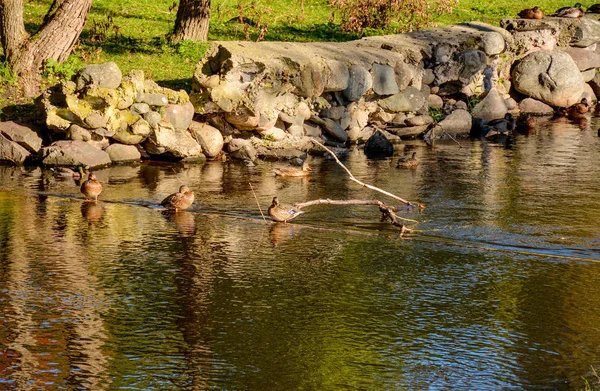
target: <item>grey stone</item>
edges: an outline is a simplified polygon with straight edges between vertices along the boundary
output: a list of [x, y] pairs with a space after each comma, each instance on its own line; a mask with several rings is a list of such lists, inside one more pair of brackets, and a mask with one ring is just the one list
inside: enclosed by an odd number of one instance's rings
[[343, 63], [339, 61], [333, 60], [329, 60], [325, 63], [328, 70], [327, 74], [328, 76], [324, 86], [324, 92], [339, 91], [343, 91], [348, 87], [349, 79], [350, 75], [347, 66]]
[[310, 62], [300, 69], [298, 77], [293, 84], [296, 86], [296, 93], [300, 96], [310, 98], [319, 96], [323, 93], [325, 82], [322, 68], [316, 64]]
[[77, 90], [81, 90], [85, 87], [92, 86], [97, 86], [102, 88], [117, 89], [121, 83], [122, 78], [122, 74], [116, 63], [112, 62], [108, 62], [103, 64], [93, 64], [83, 67], [77, 74], [75, 78], [76, 86]]
[[148, 122], [148, 124], [152, 127], [156, 126], [161, 122], [162, 118], [161, 114], [155, 111], [150, 111], [146, 113], [141, 116]]
[[17, 143], [8, 139], [1, 134], [0, 135], [0, 162], [9, 162], [15, 164], [23, 164], [30, 155], [29, 151]]
[[162, 122], [158, 125], [151, 137], [158, 146], [166, 148], [166, 150], [174, 156], [182, 158], [197, 157], [202, 155], [202, 151], [201, 147], [198, 143], [187, 131], [173, 128], [170, 124]]
[[181, 105], [177, 104], [171, 104], [167, 105], [164, 109], [163, 119], [171, 123], [175, 129], [181, 130], [185, 130], [189, 127], [192, 122], [194, 114], [194, 107], [190, 101], [186, 103]]
[[419, 126], [428, 125], [434, 122], [433, 118], [431, 116], [427, 115], [419, 115], [421, 116], [410, 117], [405, 120], [405, 124], [409, 126]]
[[293, 124], [289, 126], [288, 126], [286, 130], [293, 137], [300, 137], [304, 136], [304, 132], [305, 133], [303, 124]]
[[519, 108], [521, 113], [525, 114], [544, 115], [554, 115], [554, 109], [550, 106], [538, 100], [531, 98], [524, 98], [519, 104]]
[[347, 141], [348, 137], [347, 133], [342, 129], [341, 125], [334, 121], [330, 119], [322, 119], [316, 116], [311, 117], [311, 121], [315, 123], [320, 126], [323, 131], [329, 135], [342, 142]]
[[166, 106], [169, 102], [168, 103], [168, 99], [164, 94], [158, 93], [145, 93], [143, 97], [143, 103], [145, 103], [149, 105], [150, 106], [160, 106], [158, 107]]
[[394, 69], [390, 66], [376, 63], [373, 64], [372, 73], [373, 84], [372, 88], [375, 93], [381, 96], [391, 95], [395, 94], [399, 92], [399, 88], [396, 82]]
[[116, 141], [123, 144], [130, 145], [135, 145], [140, 143], [148, 137], [145, 135], [135, 134], [130, 131], [127, 127], [124, 128], [116, 129], [114, 133], [111, 137]]
[[404, 62], [400, 60], [395, 66], [395, 72], [397, 80], [397, 85], [399, 90], [401, 91], [407, 88], [411, 83], [417, 72], [415, 67]]
[[259, 125], [260, 121], [260, 115], [254, 113], [248, 109], [241, 107], [234, 111], [225, 113], [225, 120], [240, 130], [253, 130]]
[[4, 122], [0, 122], [0, 134], [7, 138], [9, 140], [17, 143], [31, 152], [36, 153], [39, 151], [42, 145], [42, 139], [39, 137], [37, 132], [32, 129], [31, 125], [27, 125], [12, 121], [6, 121]]
[[129, 108], [134, 102], [134, 97], [132, 96], [125, 95], [117, 102], [117, 106], [116, 107], [121, 110], [123, 110]]
[[586, 98], [588, 102], [593, 103], [597, 102], [597, 99], [595, 94], [592, 88], [587, 82], [584, 86], [584, 91], [581, 96], [580, 99]]
[[53, 143], [49, 146], [41, 149], [40, 153], [43, 165], [54, 166], [72, 166], [80, 164], [89, 166], [91, 168], [108, 165], [111, 161], [108, 154], [104, 151], [95, 147], [89, 143], [82, 141], [62, 140]]
[[322, 130], [320, 126], [314, 123], [309, 121], [306, 121], [303, 123], [304, 133], [307, 137], [321, 137], [322, 133]]
[[228, 144], [228, 150], [231, 156], [236, 159], [244, 160], [255, 161], [257, 157], [257, 151], [249, 140], [234, 138]]
[[426, 104], [425, 98], [421, 92], [414, 87], [407, 87], [405, 90], [389, 97], [378, 101], [379, 106], [388, 111], [396, 113], [397, 112], [413, 112], [417, 111]]
[[202, 152], [209, 157], [215, 157], [220, 153], [224, 145], [224, 140], [221, 132], [217, 129], [205, 123], [193, 121], [190, 127], [190, 131], [194, 138], [198, 141], [202, 148]]
[[596, 74], [596, 69], [588, 69], [590, 70], [582, 71], [581, 73], [582, 79], [583, 77], [584, 82], [588, 83], [593, 80], [597, 73]]
[[583, 91], [585, 84], [577, 66], [568, 53], [555, 51], [551, 52], [539, 51], [526, 56], [513, 68], [512, 77], [515, 89], [523, 94], [542, 101], [552, 106], [567, 107], [577, 103]]
[[72, 140], [87, 141], [91, 140], [91, 136], [90, 132], [86, 129], [82, 127], [75, 124], [72, 124], [67, 131], [66, 136], [66, 138]]
[[384, 134], [380, 131], [375, 131], [371, 137], [366, 141], [364, 148], [365, 153], [368, 158], [379, 158], [393, 156], [394, 148], [392, 144]]
[[432, 84], [435, 80], [435, 76], [432, 69], [425, 69], [424, 72], [422, 80], [422, 83], [428, 85]]
[[84, 121], [89, 127], [93, 129], [106, 127], [108, 122], [108, 118], [105, 116], [98, 113], [93, 113], [86, 117]]
[[339, 121], [342, 117], [343, 116], [346, 109], [344, 106], [332, 106], [332, 107], [325, 109], [321, 111], [320, 116], [322, 118], [327, 118]]
[[434, 94], [430, 94], [428, 98], [428, 103], [430, 107], [437, 108], [441, 108], [443, 105], [443, 99], [438, 95]]
[[149, 105], [145, 103], [134, 103], [136, 104], [132, 104], [130, 108], [131, 112], [138, 115], [142, 115], [148, 113], [151, 109]]
[[371, 75], [367, 69], [362, 66], [358, 65], [352, 65], [349, 70], [349, 81], [348, 86], [343, 92], [343, 96], [349, 101], [356, 101], [360, 99], [368, 90], [372, 88], [373, 81]]
[[580, 71], [583, 71], [593, 69], [600, 67], [600, 53], [590, 50], [583, 48], [570, 47], [565, 49], [565, 52], [569, 54], [577, 66]]
[[102, 127], [100, 128], [96, 128], [91, 131], [92, 136], [94, 135], [92, 134], [97, 134], [98, 136], [105, 137], [111, 137], [114, 135], [114, 131], [110, 131], [107, 129]]
[[471, 128], [472, 122], [472, 118], [470, 114], [465, 110], [459, 109], [454, 111], [449, 115], [437, 124], [444, 131], [450, 133], [469, 133]]
[[593, 78], [589, 83], [589, 85], [590, 85], [597, 96], [600, 95], [600, 73], [596, 73]]
[[136, 146], [131, 145], [127, 145], [116, 143], [108, 146], [105, 151], [109, 155], [111, 162], [120, 162], [139, 161], [141, 158], [141, 154]]
[[142, 136], [149, 136], [151, 133], [151, 127], [149, 123], [145, 119], [141, 118], [133, 124], [130, 129], [131, 133], [135, 135]]
[[472, 114], [474, 117], [481, 118], [487, 121], [495, 119], [503, 118], [508, 110], [505, 101], [496, 88], [492, 88], [484, 98], [478, 103], [477, 103], [473, 109]]

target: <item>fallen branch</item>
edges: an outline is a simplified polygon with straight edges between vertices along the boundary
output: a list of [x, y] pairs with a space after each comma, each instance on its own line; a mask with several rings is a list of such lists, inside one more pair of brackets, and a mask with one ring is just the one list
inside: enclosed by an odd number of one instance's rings
[[312, 142], [318, 145], [330, 153], [337, 163], [347, 172], [350, 177], [350, 179], [362, 186], [379, 192], [403, 203], [410, 206], [416, 206], [423, 210], [424, 206], [425, 205], [405, 200], [391, 193], [374, 186], [365, 183], [357, 179], [350, 171], [337, 157], [331, 150], [326, 147], [321, 143], [315, 139], [311, 139]]

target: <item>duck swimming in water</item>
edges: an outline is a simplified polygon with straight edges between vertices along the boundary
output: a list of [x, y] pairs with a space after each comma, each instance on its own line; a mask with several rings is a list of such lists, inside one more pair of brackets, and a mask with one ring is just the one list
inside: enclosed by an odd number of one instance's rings
[[486, 122], [484, 126], [486, 126], [490, 130], [494, 130], [500, 133], [508, 133], [516, 128], [516, 121], [513, 117], [511, 113], [506, 113], [504, 118], [496, 119]]
[[86, 201], [90, 201], [90, 198], [94, 198], [94, 202], [97, 202], [98, 198], [98, 195], [102, 192], [103, 188], [101, 184], [93, 173], [90, 173], [87, 180], [83, 182], [79, 190], [84, 194]]
[[54, 174], [56, 176], [68, 177], [72, 177], [75, 181], [83, 178], [88, 168], [82, 165], [76, 165], [73, 169], [66, 167], [54, 167], [50, 169]]
[[291, 167], [283, 168], [278, 168], [272, 170], [278, 176], [297, 177], [308, 176], [312, 170], [307, 161], [304, 161], [301, 169]]
[[585, 97], [583, 98], [582, 98], [580, 102], [567, 108], [566, 110], [568, 118], [573, 118], [577, 119], [581, 118], [585, 118], [585, 114], [588, 113], [590, 106], [588, 101]]
[[418, 166], [419, 162], [416, 158], [417, 153], [413, 152], [411, 158], [400, 158], [397, 162], [396, 168], [413, 168]]
[[304, 212], [296, 208], [292, 205], [279, 203], [278, 197], [274, 197], [271, 205], [268, 209], [268, 214], [274, 221], [288, 223], [286, 222], [295, 218]]
[[177, 212], [189, 208], [192, 204], [194, 200], [194, 193], [190, 190], [188, 186], [182, 185], [177, 193], [173, 193], [168, 196], [161, 202], [161, 206], [165, 207], [168, 210]]

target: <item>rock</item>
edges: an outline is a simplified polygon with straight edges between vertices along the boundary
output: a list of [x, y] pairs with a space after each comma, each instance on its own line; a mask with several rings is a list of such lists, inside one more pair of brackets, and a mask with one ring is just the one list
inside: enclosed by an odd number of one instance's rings
[[167, 151], [175, 157], [180, 158], [198, 157], [202, 156], [202, 151], [201, 147], [195, 139], [193, 139], [187, 131], [173, 128], [171, 124], [165, 122], [161, 122], [154, 131], [154, 133], [151, 137], [155, 144], [160, 147], [164, 147]]
[[262, 137], [266, 139], [270, 139], [272, 141], [280, 141], [284, 140], [287, 136], [286, 132], [282, 129], [277, 127], [272, 127], [268, 130], [258, 132]]
[[193, 119], [194, 113], [194, 107], [191, 102], [188, 102], [182, 105], [178, 104], [171, 104], [167, 105], [164, 109], [163, 115], [163, 119], [171, 123], [175, 129], [182, 130], [186, 130], [190, 125]]
[[427, 115], [419, 115], [421, 116], [410, 117], [405, 120], [405, 124], [408, 126], [419, 126], [428, 125], [434, 122], [433, 118], [431, 116]]
[[122, 74], [116, 63], [112, 62], [108, 62], [103, 64], [93, 64], [83, 67], [77, 74], [75, 78], [76, 86], [77, 90], [82, 90], [84, 87], [97, 86], [102, 88], [117, 89], [121, 83], [122, 78]]
[[512, 76], [515, 89], [523, 94], [542, 101], [552, 106], [567, 107], [578, 102], [585, 84], [577, 66], [569, 54], [555, 51], [551, 52], [539, 51], [527, 55], [513, 68]]
[[472, 118], [468, 111], [460, 109], [457, 109], [437, 124], [437, 126], [441, 127], [445, 132], [452, 133], [469, 133], [471, 128], [472, 122]]
[[412, 126], [390, 129], [394, 134], [402, 139], [409, 139], [414, 138], [420, 135], [425, 131], [426, 131], [429, 125], [421, 125], [419, 126]]
[[292, 82], [296, 88], [296, 92], [299, 96], [309, 98], [321, 96], [324, 90], [324, 70], [317, 64], [310, 62], [301, 68], [298, 77]]
[[142, 115], [148, 113], [151, 109], [149, 105], [145, 103], [136, 103], [131, 105], [130, 109], [133, 114], [138, 115]]
[[86, 141], [90, 141], [92, 137], [89, 131], [86, 129], [82, 127], [75, 124], [72, 124], [67, 131], [66, 136], [67, 139], [73, 140]]
[[372, 88], [373, 82], [372, 77], [368, 70], [362, 66], [358, 65], [352, 65], [349, 70], [349, 80], [348, 87], [342, 92], [345, 99], [349, 101], [356, 101], [360, 99], [368, 90]]
[[20, 145], [16, 142], [12, 141], [0, 134], [0, 162], [9, 162], [15, 164], [23, 164], [30, 155], [29, 151]]
[[596, 73], [594, 77], [589, 83], [595, 94], [598, 96], [600, 95], [600, 73]]
[[590, 70], [582, 71], [581, 73], [582, 79], [583, 77], [584, 82], [588, 83], [591, 81], [592, 81], [596, 74], [596, 69], [588, 69]]
[[343, 106], [332, 106], [332, 107], [325, 109], [321, 111], [320, 116], [322, 118], [328, 118], [330, 119], [340, 121], [346, 110], [347, 109]]
[[228, 144], [228, 150], [231, 156], [236, 159], [244, 160], [255, 161], [257, 157], [257, 153], [255, 148], [249, 140], [236, 138], [231, 140]]
[[600, 53], [590, 50], [583, 48], [570, 47], [565, 49], [565, 52], [569, 54], [577, 66], [580, 71], [598, 68], [600, 67]]
[[7, 121], [5, 122], [0, 122], [0, 134], [7, 138], [9, 140], [17, 143], [31, 152], [36, 153], [39, 151], [42, 145], [42, 139], [38, 136], [37, 132], [32, 129], [31, 125], [24, 124], [12, 121]]
[[439, 95], [431, 94], [430, 94], [428, 98], [428, 103], [430, 107], [435, 108], [441, 108], [443, 105], [443, 100]]
[[224, 145], [224, 140], [221, 132], [217, 129], [207, 124], [194, 121], [190, 126], [190, 130], [194, 138], [198, 141], [202, 148], [204, 154], [209, 157], [215, 157], [220, 153]]
[[303, 124], [301, 125], [292, 124], [286, 129], [289, 134], [293, 137], [300, 137], [304, 136], [304, 128]]
[[325, 63], [328, 70], [327, 74], [328, 76], [324, 86], [324, 92], [339, 91], [345, 90], [348, 86], [350, 76], [349, 71], [345, 64], [339, 61], [335, 60], [329, 60]]
[[415, 67], [404, 62], [400, 60], [395, 66], [395, 70], [397, 81], [399, 91], [403, 91], [410, 85], [414, 78], [417, 72]]
[[95, 147], [99, 149], [104, 150], [110, 145], [109, 139], [108, 138], [95, 133], [91, 133], [91, 140], [87, 141], [87, 143], [88, 143]]
[[395, 77], [395, 72], [392, 66], [375, 63], [372, 68], [373, 92], [381, 96], [397, 94], [399, 92], [399, 88], [396, 82]]
[[131, 125], [130, 130], [132, 134], [139, 136], [143, 136], [145, 137], [150, 135], [152, 131], [150, 125], [145, 119], [141, 118], [133, 124]]
[[320, 126], [323, 131], [338, 140], [342, 142], [346, 142], [348, 138], [347, 134], [338, 123], [330, 119], [322, 119], [316, 116], [312, 116], [310, 120]]
[[308, 137], [321, 137], [322, 133], [322, 130], [320, 126], [315, 123], [309, 121], [305, 121], [303, 124], [304, 134]]
[[139, 161], [141, 158], [141, 154], [136, 146], [131, 145], [127, 145], [116, 143], [108, 146], [105, 151], [109, 155], [111, 162], [120, 162]]
[[454, 108], [457, 109], [467, 110], [468, 112], [468, 104], [464, 101], [461, 100], [454, 103]]
[[244, 108], [240, 108], [232, 112], [225, 113], [225, 120], [240, 130], [252, 130], [256, 128], [259, 124], [260, 120], [260, 115], [255, 114], [248, 109]]
[[509, 112], [510, 111], [514, 111], [514, 110], [519, 108], [519, 104], [518, 103], [514, 98], [510, 97], [506, 99], [505, 98], [504, 102]]
[[[395, 113], [389, 113], [385, 111], [380, 108], [377, 109], [371, 116], [371, 120], [375, 122], [379, 122], [383, 124], [389, 123], [392, 122], [395, 117]], [[365, 115], [366, 113], [366, 120], [362, 126], [363, 128], [368, 122], [368, 118], [369, 120], [368, 114], [366, 111], [358, 109], [357, 111], [362, 111]], [[349, 118], [352, 119], [352, 117]]]
[[129, 108], [134, 102], [134, 97], [130, 96], [123, 96], [122, 98], [118, 100], [117, 105], [116, 104], [117, 109], [123, 110]]
[[597, 100], [596, 96], [592, 88], [587, 82], [584, 86], [584, 91], [580, 98], [580, 102], [582, 98], [586, 98], [589, 103], [593, 104], [598, 101]]
[[145, 103], [149, 105], [150, 106], [157, 106], [161, 107], [165, 106], [169, 103], [168, 99], [164, 94], [160, 93], [145, 93], [143, 97], [143, 103]]
[[123, 144], [130, 145], [135, 145], [140, 143], [145, 140], [147, 136], [143, 135], [134, 134], [126, 127], [116, 129], [114, 133], [111, 137], [116, 141]]
[[375, 131], [371, 137], [366, 141], [364, 148], [365, 153], [368, 158], [380, 158], [392, 156], [394, 151], [394, 148], [392, 144], [381, 131]]
[[41, 149], [40, 154], [42, 159], [42, 163], [47, 166], [74, 166], [80, 164], [89, 166], [91, 168], [108, 165], [111, 161], [107, 153], [84, 141], [61, 140], [53, 143], [49, 146]]
[[490, 120], [502, 118], [504, 117], [508, 110], [505, 102], [503, 98], [499, 93], [496, 88], [492, 88], [484, 98], [480, 102], [476, 104], [472, 111], [472, 116], [486, 120]]
[[544, 115], [554, 115], [554, 109], [550, 106], [540, 101], [536, 100], [532, 98], [524, 98], [519, 104], [519, 108], [521, 113], [525, 114]]
[[435, 80], [435, 76], [433, 70], [431, 69], [425, 69], [424, 72], [422, 79], [422, 83], [428, 85], [432, 84]]
[[405, 90], [389, 97], [378, 101], [379, 106], [385, 110], [391, 112], [415, 112], [417, 111], [426, 104], [425, 98], [420, 91], [414, 87], [407, 87]]
[[148, 124], [152, 127], [156, 126], [161, 122], [162, 118], [161, 114], [155, 111], [150, 111], [146, 113], [141, 116], [148, 122]]
[[95, 134], [102, 137], [111, 137], [114, 135], [114, 131], [109, 131], [108, 129], [104, 128], [96, 128], [91, 131], [92, 137]]

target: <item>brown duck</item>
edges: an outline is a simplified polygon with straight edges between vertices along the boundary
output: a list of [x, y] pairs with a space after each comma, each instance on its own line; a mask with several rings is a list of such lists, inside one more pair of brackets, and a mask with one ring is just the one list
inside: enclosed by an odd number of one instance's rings
[[567, 108], [567, 113], [568, 117], [573, 118], [585, 118], [585, 114], [589, 111], [590, 106], [588, 101], [585, 97], [583, 98], [582, 98], [580, 102], [574, 105]]
[[419, 166], [419, 162], [416, 158], [417, 153], [415, 152], [414, 151], [411, 158], [400, 158], [397, 163], [396, 167], [399, 168], [411, 168]]
[[189, 208], [192, 204], [194, 200], [194, 195], [187, 185], [182, 185], [177, 193], [174, 193], [168, 196], [161, 202], [161, 206], [165, 207], [168, 210], [175, 211], [175, 212], [183, 210]]
[[519, 12], [518, 16], [521, 18], [526, 19], [542, 19], [544, 15], [543, 14], [542, 10], [536, 6], [533, 8], [529, 9], [525, 9]]
[[295, 218], [304, 212], [298, 209], [291, 205], [287, 204], [282, 204], [278, 202], [278, 197], [274, 197], [271, 205], [268, 209], [268, 213], [272, 220], [279, 222], [286, 222]]
[[94, 198], [94, 202], [97, 202], [98, 196], [102, 191], [102, 186], [93, 173], [90, 173], [87, 180], [83, 182], [79, 190], [84, 194], [86, 201], [90, 201], [90, 198]]
[[291, 167], [283, 168], [279, 168], [273, 169], [274, 173], [279, 176], [296, 177], [309, 176], [311, 169], [307, 161], [304, 161], [301, 169]]

